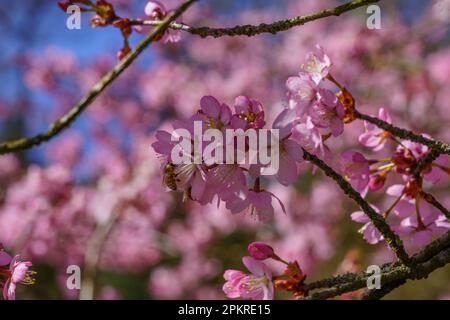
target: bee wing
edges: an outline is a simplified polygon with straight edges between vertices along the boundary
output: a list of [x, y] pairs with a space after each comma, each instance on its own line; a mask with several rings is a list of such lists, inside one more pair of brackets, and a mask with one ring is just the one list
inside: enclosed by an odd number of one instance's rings
[[168, 160], [166, 156], [161, 154], [157, 154], [157, 158], [159, 161], [161, 165], [161, 169], [162, 169], [167, 165], [168, 161]]

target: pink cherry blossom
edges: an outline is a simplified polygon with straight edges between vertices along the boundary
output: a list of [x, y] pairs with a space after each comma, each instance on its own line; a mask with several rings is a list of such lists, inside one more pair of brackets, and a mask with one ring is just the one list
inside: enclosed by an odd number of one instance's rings
[[[163, 4], [158, 1], [149, 1], [146, 5], [144, 11], [146, 16], [147, 16], [152, 20], [163, 20], [170, 11], [167, 10]], [[168, 43], [173, 42], [171, 43], [179, 42], [181, 38], [181, 34], [180, 30], [168, 29], [164, 33], [162, 40], [164, 43]], [[140, 26], [137, 29], [138, 32], [143, 32], [144, 27]], [[177, 18], [177, 22], [181, 22], [181, 18]]]
[[240, 128], [244, 129], [251, 128], [256, 129], [263, 128], [265, 124], [265, 115], [264, 110], [262, 104], [258, 100], [250, 98], [246, 96], [238, 96], [235, 100], [235, 106], [236, 115], [233, 116], [232, 120], [232, 124], [234, 128]]
[[310, 74], [305, 72], [300, 72], [298, 76], [289, 77], [286, 82], [286, 87], [288, 90], [289, 105], [296, 110], [298, 115], [301, 116], [309, 111], [309, 109], [313, 103], [317, 98], [317, 86], [312, 79]]
[[227, 297], [230, 298], [238, 298], [241, 296], [240, 293], [240, 281], [247, 275], [243, 272], [238, 270], [232, 270], [230, 269], [225, 271], [224, 276], [224, 280], [225, 278], [226, 282], [223, 286], [223, 290]]
[[[410, 177], [420, 160], [427, 156], [430, 151], [428, 147], [421, 144], [405, 140], [397, 147], [392, 160], [395, 165], [396, 172], [404, 175], [406, 180]], [[449, 155], [442, 154], [429, 166], [423, 169], [421, 173], [423, 175], [424, 179], [434, 184], [438, 183], [443, 177], [448, 176], [447, 170], [447, 166], [449, 162]], [[427, 134], [423, 136], [429, 137]]]
[[277, 117], [274, 121], [273, 128], [279, 130], [279, 146], [280, 150], [279, 157], [279, 168], [275, 176], [280, 183], [286, 186], [296, 181], [298, 176], [297, 163], [303, 161], [303, 152], [299, 143], [293, 139], [290, 139], [295, 119], [295, 114], [292, 109], [284, 109]]
[[151, 18], [151, 19], [162, 20], [162, 19], [167, 13], [165, 6], [161, 3], [157, 1], [148, 1], [146, 5], [144, 10], [145, 14]]
[[274, 297], [274, 287], [272, 281], [272, 274], [269, 268], [262, 262], [258, 261], [251, 257], [247, 256], [242, 259], [243, 263], [252, 274], [246, 274], [237, 270], [225, 270], [224, 277], [227, 282], [223, 285], [223, 290], [228, 298], [239, 298], [257, 300], [272, 300]]
[[346, 151], [341, 154], [342, 164], [342, 169], [345, 176], [349, 179], [351, 184], [354, 189], [364, 195], [367, 193], [368, 187], [370, 170], [368, 161], [361, 153], [352, 151]]
[[231, 119], [231, 111], [229, 107], [225, 104], [220, 104], [218, 100], [211, 96], [205, 96], [200, 99], [201, 113], [206, 116], [205, 122], [208, 128], [219, 129], [226, 127], [229, 123]]
[[5, 300], [15, 300], [16, 295], [15, 294], [17, 284], [22, 283], [26, 284], [30, 284], [34, 283], [34, 279], [31, 276], [32, 272], [28, 271], [32, 264], [30, 261], [20, 261], [20, 256], [16, 255], [12, 260], [10, 264], [9, 271], [9, 277], [5, 283], [3, 289], [3, 296]]
[[331, 65], [331, 61], [329, 57], [325, 54], [324, 50], [320, 45], [316, 45], [316, 52], [311, 52], [307, 54], [306, 61], [303, 67], [304, 71], [310, 74], [311, 78], [317, 85], [328, 75]]
[[211, 184], [211, 191], [216, 192], [219, 196], [221, 198], [222, 191], [226, 190], [230, 191], [239, 192], [240, 189], [246, 188], [246, 178], [243, 169], [239, 165], [235, 164], [223, 164], [215, 167], [208, 171], [208, 175], [207, 179]]
[[257, 191], [242, 189], [234, 190], [225, 189], [222, 193], [222, 198], [225, 202], [227, 208], [233, 213], [247, 212], [251, 215], [257, 217], [259, 221], [266, 222], [272, 220], [274, 215], [274, 208], [272, 202], [274, 198], [279, 204], [283, 212], [285, 212], [284, 206], [280, 199], [276, 197], [273, 193], [266, 191]]
[[[366, 147], [370, 148], [374, 151], [378, 151], [383, 149], [387, 139], [389, 138], [390, 134], [377, 126], [366, 121], [364, 121], [365, 132], [359, 136], [359, 142]], [[393, 123], [392, 122], [391, 118], [388, 112], [385, 108], [379, 108], [378, 118], [389, 123]]]
[[314, 124], [316, 126], [320, 128], [329, 128], [334, 137], [341, 135], [343, 133], [344, 127], [343, 119], [344, 117], [344, 108], [334, 93], [329, 90], [325, 89], [319, 89], [319, 98], [317, 102], [311, 108], [309, 113]]
[[295, 139], [299, 141], [299, 144], [309, 152], [319, 156], [319, 157], [324, 158], [329, 154], [328, 149], [323, 140], [322, 135], [318, 127], [313, 124], [311, 117], [307, 117], [305, 121], [297, 125], [294, 129], [293, 135]]
[[411, 200], [402, 200], [396, 207], [394, 214], [402, 219], [400, 223], [392, 227], [395, 232], [398, 233], [408, 248], [417, 248], [425, 245], [429, 243], [435, 235], [441, 235], [450, 230], [450, 225], [444, 215], [443, 215], [429, 204], [421, 200], [418, 209], [414, 203], [418, 200], [413, 199]]

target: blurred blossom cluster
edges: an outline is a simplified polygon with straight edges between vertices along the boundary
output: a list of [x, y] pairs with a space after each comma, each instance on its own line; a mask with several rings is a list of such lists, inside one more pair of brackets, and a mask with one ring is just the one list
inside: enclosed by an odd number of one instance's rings
[[[106, 225], [113, 224], [98, 251], [98, 273], [144, 278], [147, 297], [161, 299], [266, 298], [273, 298], [272, 271], [280, 274], [285, 271], [277, 261], [261, 262], [253, 251], [242, 262], [252, 274], [238, 271], [248, 243], [259, 240], [269, 243], [277, 255], [296, 267], [295, 276], [306, 274], [311, 278], [330, 270], [326, 264], [347, 265], [349, 252], [362, 251], [367, 262], [381, 263], [391, 261], [392, 255], [371, 223], [341, 192], [333, 182], [301, 159], [301, 152], [289, 154], [282, 171], [275, 179], [263, 179], [264, 191], [250, 184], [239, 167], [233, 167], [233, 179], [225, 180], [224, 171], [199, 168], [193, 171], [177, 189], [193, 191], [187, 196], [196, 201], [184, 201], [179, 193], [167, 191], [158, 153], [166, 156], [163, 168], [170, 162], [166, 135], [177, 125], [189, 126], [193, 114], [209, 125], [248, 127], [290, 125], [285, 138], [324, 159], [351, 182], [388, 221], [405, 242], [408, 251], [413, 252], [450, 228], [449, 222], [427, 202], [418, 200], [411, 168], [430, 151], [426, 147], [405, 141], [393, 142], [385, 132], [369, 124], [349, 119], [353, 107], [391, 123], [450, 142], [448, 102], [450, 98], [450, 50], [443, 40], [448, 22], [436, 9], [443, 1], [437, 1], [416, 21], [409, 25], [398, 16], [385, 18], [381, 30], [367, 30], [364, 17], [349, 13], [342, 19], [323, 19], [273, 36], [205, 38], [167, 31], [164, 39], [142, 55], [147, 58], [130, 66], [110, 88], [100, 95], [70, 129], [40, 147], [42, 161], [33, 161], [33, 156], [0, 155], [0, 241], [5, 249], [0, 251], [0, 281], [10, 263], [27, 263], [5, 254], [14, 252], [31, 261], [36, 271], [53, 269], [52, 277], [63, 297], [76, 298], [65, 286], [66, 267], [73, 264], [83, 267], [89, 262], [85, 253], [93, 249], [93, 240]], [[44, 95], [52, 103], [37, 122], [25, 115], [43, 113], [31, 103], [21, 111], [26, 132], [34, 132], [63, 114], [117, 62], [113, 51], [82, 61], [72, 52], [50, 44], [46, 50], [21, 54], [21, 62], [26, 66], [23, 81], [32, 92]], [[450, 205], [449, 184], [449, 158], [442, 156], [422, 172], [424, 184], [443, 204]], [[231, 25], [230, 18], [210, 18], [215, 9], [204, 6], [193, 7], [182, 19], [190, 25]], [[232, 22], [237, 24], [254, 23], [282, 18], [282, 14], [262, 8], [237, 12]], [[289, 17], [334, 6], [336, 1], [286, 1]], [[142, 8], [141, 16], [160, 18], [177, 5], [177, 1], [167, 1], [164, 5]], [[114, 284], [102, 284], [96, 291], [95, 298], [114, 299], [124, 296]], [[11, 108], [0, 102], [0, 122], [18, 115]], [[235, 196], [240, 192], [254, 195], [254, 203], [241, 203]], [[119, 12], [128, 12], [129, 1], [112, 1]], [[261, 285], [249, 292], [238, 286], [253, 283], [255, 276]], [[233, 214], [251, 206], [260, 221], [247, 214]], [[344, 98], [348, 88], [355, 100], [350, 107]], [[287, 291], [290, 283], [273, 284]], [[223, 202], [218, 206], [212, 196], [218, 196]], [[359, 227], [364, 238], [371, 246], [360, 240]], [[223, 188], [216, 191], [217, 179]]]

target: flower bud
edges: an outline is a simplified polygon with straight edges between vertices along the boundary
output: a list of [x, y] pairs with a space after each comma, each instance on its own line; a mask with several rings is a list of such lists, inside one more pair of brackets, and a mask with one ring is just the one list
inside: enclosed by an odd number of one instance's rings
[[273, 248], [266, 244], [262, 242], [254, 242], [248, 245], [248, 251], [250, 255], [250, 256], [257, 260], [264, 260], [270, 258], [274, 256], [274, 252]]
[[370, 176], [369, 183], [368, 185], [370, 190], [372, 191], [376, 191], [382, 188], [383, 187], [386, 180], [386, 176], [383, 174], [377, 174]]

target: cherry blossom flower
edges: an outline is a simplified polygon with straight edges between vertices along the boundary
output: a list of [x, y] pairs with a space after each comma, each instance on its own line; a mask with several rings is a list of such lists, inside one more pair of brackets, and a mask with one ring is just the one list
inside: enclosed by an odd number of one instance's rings
[[310, 114], [312, 121], [314, 125], [320, 128], [329, 128], [334, 137], [338, 136], [343, 133], [344, 127], [343, 119], [345, 114], [344, 108], [339, 100], [334, 93], [329, 90], [325, 89], [320, 89], [318, 102], [313, 105], [310, 110]]
[[[370, 148], [374, 151], [380, 151], [385, 146], [386, 140], [390, 137], [390, 133], [382, 129], [371, 123], [364, 121], [365, 132], [359, 136], [359, 142], [366, 147]], [[380, 107], [378, 115], [378, 118], [388, 123], [392, 123], [391, 117], [386, 109]]]
[[[411, 176], [420, 160], [427, 156], [430, 151], [428, 147], [421, 144], [405, 140], [397, 147], [392, 160], [395, 165], [396, 172], [405, 175], [405, 179]], [[442, 177], [448, 175], [447, 170], [449, 156], [444, 154], [439, 156], [432, 164], [422, 170], [421, 174], [423, 175], [424, 179], [434, 184], [438, 183]], [[429, 137], [427, 134], [423, 136]]]
[[[147, 16], [152, 20], [163, 20], [168, 13], [170, 13], [161, 2], [157, 1], [149, 1], [146, 5], [144, 11], [146, 16]], [[173, 43], [181, 41], [181, 34], [180, 30], [168, 29], [163, 33], [162, 39], [163, 43]], [[138, 32], [143, 32], [144, 27], [140, 26], [137, 29]], [[181, 21], [181, 16], [176, 20], [179, 24]]]
[[299, 144], [309, 152], [325, 159], [329, 153], [319, 128], [314, 125], [310, 117], [306, 117], [305, 121], [295, 126], [293, 133], [294, 138], [299, 142]]
[[222, 129], [228, 125], [231, 119], [231, 111], [229, 107], [225, 104], [220, 104], [218, 100], [211, 96], [203, 96], [200, 102], [201, 110], [201, 114], [205, 116], [204, 122], [208, 128], [218, 129]]
[[252, 99], [246, 96], [238, 96], [235, 100], [235, 106], [236, 115], [233, 115], [232, 120], [232, 128], [240, 128], [245, 130], [249, 128], [258, 129], [263, 128], [265, 124], [264, 116], [265, 118], [264, 110], [262, 104], [258, 100]]
[[237, 298], [241, 297], [240, 290], [240, 281], [247, 275], [243, 272], [238, 270], [234, 270], [230, 269], [225, 271], [224, 276], [224, 280], [225, 278], [226, 282], [223, 287], [224, 292], [228, 298]]
[[260, 221], [265, 222], [272, 220], [274, 215], [274, 208], [272, 202], [273, 198], [278, 202], [283, 212], [286, 212], [285, 208], [281, 200], [272, 193], [267, 191], [255, 191], [242, 188], [237, 190], [233, 190], [225, 189], [222, 193], [222, 198], [226, 203], [226, 208], [230, 210], [233, 213], [248, 212], [252, 216], [256, 216]]
[[331, 61], [329, 57], [325, 54], [324, 49], [320, 45], [316, 45], [316, 52], [308, 52], [306, 59], [306, 63], [302, 66], [303, 70], [309, 74], [316, 85], [317, 85], [328, 75], [331, 65]]
[[157, 20], [162, 20], [167, 13], [167, 12], [163, 4], [158, 1], [148, 1], [146, 5], [144, 11], [146, 15], [152, 19]]
[[435, 235], [442, 235], [450, 229], [450, 224], [444, 215], [443, 215], [429, 204], [421, 200], [418, 207], [415, 203], [416, 199], [410, 200], [402, 200], [396, 207], [394, 212], [396, 216], [402, 219], [400, 224], [392, 226], [393, 230], [397, 233], [409, 248], [415, 248], [423, 246], [429, 243]]
[[272, 274], [270, 270], [263, 262], [255, 260], [254, 258], [247, 256], [242, 259], [243, 263], [252, 274], [246, 274], [238, 270], [225, 270], [224, 277], [227, 282], [223, 285], [223, 290], [228, 298], [239, 298], [257, 300], [272, 300], [274, 297], [274, 288], [272, 280]]
[[297, 163], [303, 161], [303, 152], [299, 143], [290, 138], [295, 118], [294, 112], [290, 109], [284, 109], [277, 117], [274, 121], [273, 128], [279, 130], [279, 167], [275, 177], [280, 183], [286, 186], [295, 182], [298, 176]]
[[5, 300], [15, 300], [15, 296], [16, 288], [17, 284], [21, 283], [26, 284], [33, 284], [35, 280], [32, 276], [33, 276], [34, 272], [28, 270], [33, 264], [29, 261], [20, 261], [20, 256], [16, 255], [10, 262], [9, 270], [7, 270], [8, 276], [3, 288], [3, 296]]
[[218, 194], [221, 199], [222, 190], [232, 190], [237, 192], [243, 188], [246, 188], [246, 180], [243, 169], [239, 165], [235, 164], [223, 164], [209, 170], [207, 179]]
[[363, 195], [367, 194], [370, 172], [369, 162], [361, 153], [352, 151], [346, 151], [341, 154], [342, 162], [342, 169], [344, 174], [350, 181], [350, 183], [354, 189]]
[[308, 112], [313, 103], [317, 98], [317, 86], [312, 79], [310, 74], [304, 72], [300, 72], [298, 76], [289, 77], [286, 82], [286, 87], [288, 90], [289, 106], [297, 111], [297, 115], [301, 116]]

